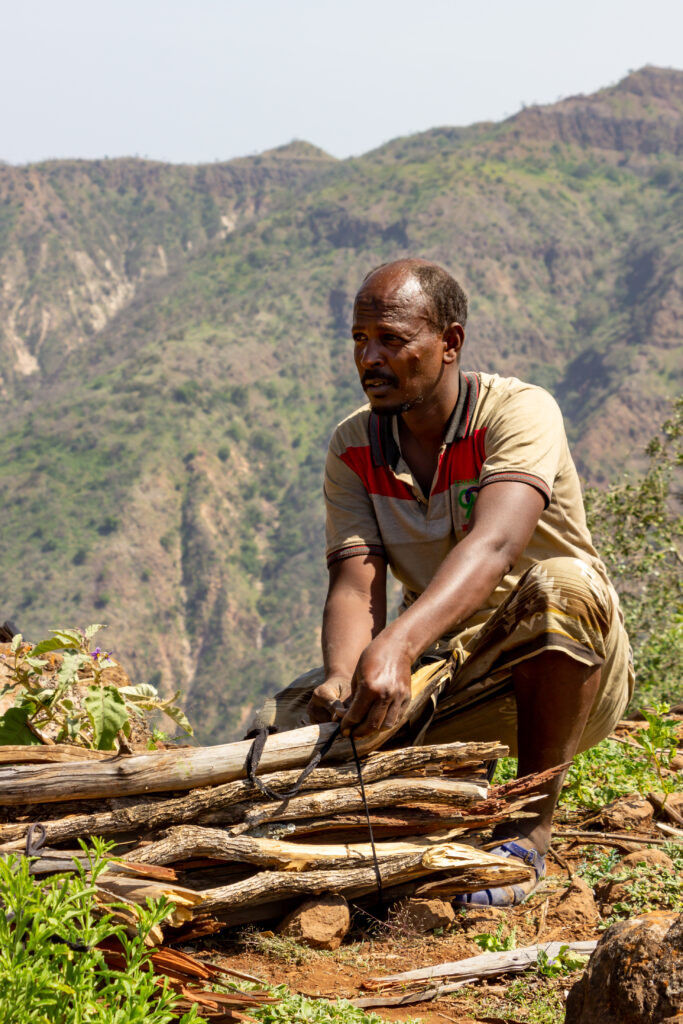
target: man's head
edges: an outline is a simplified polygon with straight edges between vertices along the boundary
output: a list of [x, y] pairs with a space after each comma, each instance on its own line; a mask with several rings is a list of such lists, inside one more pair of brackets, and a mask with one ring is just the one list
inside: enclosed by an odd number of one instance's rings
[[361, 382], [374, 410], [381, 414], [397, 414], [439, 400], [452, 391], [457, 374], [467, 312], [467, 298], [457, 282], [438, 265], [419, 259], [406, 259], [378, 266], [366, 276], [356, 297], [354, 306], [353, 335], [355, 343], [355, 359]]

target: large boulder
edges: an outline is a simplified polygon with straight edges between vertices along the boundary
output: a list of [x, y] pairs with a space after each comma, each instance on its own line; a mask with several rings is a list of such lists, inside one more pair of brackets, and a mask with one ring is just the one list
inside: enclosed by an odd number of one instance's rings
[[604, 934], [592, 956], [582, 977], [571, 989], [568, 997], [565, 1024], [661, 1024], [683, 1013], [683, 915], [658, 911], [615, 924]]

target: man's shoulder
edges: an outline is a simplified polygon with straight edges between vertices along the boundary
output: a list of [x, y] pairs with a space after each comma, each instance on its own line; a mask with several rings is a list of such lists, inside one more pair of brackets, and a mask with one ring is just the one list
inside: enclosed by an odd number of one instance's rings
[[476, 414], [478, 419], [505, 413], [506, 406], [522, 404], [531, 409], [547, 410], [556, 409], [559, 413], [559, 408], [555, 399], [548, 390], [538, 385], [524, 381], [516, 377], [504, 377], [494, 373], [478, 372], [479, 394], [477, 399]]
[[338, 454], [350, 447], [369, 446], [368, 424], [371, 410], [369, 404], [365, 404], [354, 411], [337, 424], [330, 439], [330, 450]]

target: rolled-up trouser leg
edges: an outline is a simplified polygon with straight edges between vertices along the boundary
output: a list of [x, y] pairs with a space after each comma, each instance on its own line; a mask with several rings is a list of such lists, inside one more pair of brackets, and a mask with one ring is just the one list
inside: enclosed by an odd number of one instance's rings
[[[514, 590], [467, 643], [459, 649], [456, 637], [453, 643], [458, 660], [449, 685], [441, 692], [434, 717], [423, 741], [427, 743], [497, 739], [508, 745], [514, 755], [517, 750], [517, 711], [512, 682], [513, 666], [548, 650], [559, 651], [583, 665], [601, 667], [601, 684], [578, 748], [585, 751], [609, 734], [624, 712], [633, 690], [634, 679], [629, 646], [615, 592], [597, 572], [577, 558], [553, 558], [536, 564], [523, 574]], [[543, 700], [543, 680], [539, 678], [538, 699]]]

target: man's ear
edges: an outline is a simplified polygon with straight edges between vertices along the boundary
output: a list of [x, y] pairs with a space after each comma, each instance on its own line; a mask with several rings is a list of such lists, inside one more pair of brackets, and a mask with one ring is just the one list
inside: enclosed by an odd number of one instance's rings
[[463, 326], [457, 322], [453, 322], [447, 326], [443, 334], [444, 352], [444, 362], [450, 363], [458, 360], [465, 338], [465, 332]]

